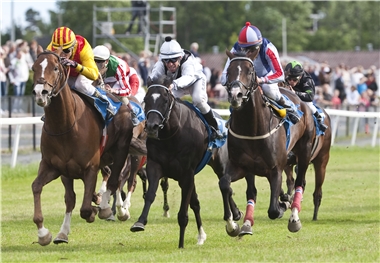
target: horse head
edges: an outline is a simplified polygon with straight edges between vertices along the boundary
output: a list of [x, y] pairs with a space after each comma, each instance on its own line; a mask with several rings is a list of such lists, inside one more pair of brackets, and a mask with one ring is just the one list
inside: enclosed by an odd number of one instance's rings
[[53, 51], [43, 50], [41, 46], [38, 46], [37, 51], [37, 58], [32, 67], [34, 74], [33, 79], [33, 83], [34, 87], [32, 92], [35, 97], [36, 104], [42, 107], [45, 107], [49, 105], [51, 101], [51, 97], [57, 96], [58, 94], [66, 84], [67, 77], [68, 73], [66, 69], [61, 65], [60, 60], [60, 51], [59, 49], [54, 52]]
[[160, 77], [162, 78], [156, 79], [149, 79], [149, 86], [146, 94], [144, 99], [146, 119], [145, 128], [148, 137], [152, 138], [159, 139], [158, 134], [159, 130], [163, 129], [165, 124], [168, 120], [175, 100], [171, 92], [168, 88], [172, 81], [172, 79], [165, 76]]
[[250, 58], [246, 57], [246, 53], [240, 52], [233, 54], [230, 51], [226, 50], [226, 54], [230, 59], [230, 64], [227, 70], [227, 81], [226, 83], [228, 95], [228, 99], [230, 103], [232, 108], [237, 109], [241, 107], [243, 103], [247, 102], [249, 100], [251, 92], [259, 86], [256, 82], [256, 74], [253, 62]]

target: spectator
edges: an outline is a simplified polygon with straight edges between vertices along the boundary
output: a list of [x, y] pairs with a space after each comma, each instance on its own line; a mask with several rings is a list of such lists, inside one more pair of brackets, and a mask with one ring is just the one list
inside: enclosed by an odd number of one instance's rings
[[316, 87], [321, 85], [320, 84], [319, 77], [318, 78], [319, 73], [316, 69], [316, 66], [314, 65], [309, 65], [308, 70], [307, 70], [314, 82]]
[[199, 53], [198, 52], [199, 46], [197, 42], [193, 42], [190, 46], [190, 51], [194, 56], [195, 57], [199, 57]]
[[138, 18], [139, 19], [138, 24], [138, 28], [137, 33], [140, 34], [142, 33], [142, 24], [144, 27], [146, 26], [144, 16], [146, 15], [146, 11], [147, 1], [145, 0], [141, 0], [143, 1], [131, 1], [132, 5], [132, 17], [128, 27], [125, 33], [127, 35], [129, 35], [131, 32], [132, 26], [134, 25], [134, 21]]
[[360, 100], [360, 95], [355, 85], [353, 85], [350, 87], [351, 88], [346, 90], [347, 98], [346, 96], [347, 105], [350, 106], [357, 106], [359, 104]]
[[332, 99], [331, 100], [331, 107], [334, 109], [340, 109], [341, 107], [342, 102], [340, 98], [340, 90], [336, 89], [335, 88]]
[[[21, 50], [23, 49], [18, 49], [16, 53], [16, 57], [11, 60], [10, 73], [9, 75], [10, 79], [11, 84], [12, 82], [13, 88], [13, 94], [17, 97], [24, 96], [25, 92], [26, 83], [29, 78], [29, 67], [25, 58], [25, 53]], [[13, 112], [24, 112], [21, 108], [22, 101], [21, 98], [16, 98], [14, 102]]]
[[357, 85], [357, 89], [360, 95], [368, 89], [367, 85], [366, 83], [367, 79], [363, 74], [363, 77], [362, 77]]
[[115, 51], [113, 49], [112, 44], [111, 44], [107, 42], [106, 41], [103, 45], [107, 47], [109, 50], [111, 55], [116, 55]]
[[150, 62], [147, 56], [145, 51], [141, 51], [140, 53], [140, 57], [138, 63], [138, 68], [140, 76], [142, 80], [142, 86], [146, 87], [147, 85], [147, 79], [149, 72]]
[[369, 90], [372, 91], [368, 94], [370, 94], [370, 98], [371, 104], [375, 104], [376, 106], [377, 97], [378, 86], [376, 81], [374, 72], [371, 69], [368, 75], [367, 73], [367, 79], [366, 84], [368, 88], [368, 92]]
[[6, 56], [5, 50], [1, 47], [0, 48], [0, 80], [1, 90], [0, 95], [1, 97], [6, 95], [8, 94], [7, 90], [7, 78], [8, 68], [5, 66], [4, 59]]
[[37, 57], [37, 52], [38, 42], [35, 40], [31, 40], [33, 41], [30, 41], [29, 45], [29, 49], [30, 57], [31, 57], [33, 62], [36, 61]]

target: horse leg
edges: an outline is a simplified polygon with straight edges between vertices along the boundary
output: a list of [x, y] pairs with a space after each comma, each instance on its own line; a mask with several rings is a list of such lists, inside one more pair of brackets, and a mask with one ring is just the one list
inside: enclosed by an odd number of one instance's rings
[[286, 175], [286, 180], [287, 190], [286, 194], [281, 188], [280, 200], [283, 202], [291, 202], [291, 200], [294, 188], [294, 182], [293, 171], [294, 165], [286, 165], [284, 171]]
[[145, 195], [147, 190], [147, 181], [146, 170], [145, 168], [141, 168], [137, 173], [139, 176], [142, 182], [143, 194], [143, 199], [145, 199]]
[[247, 200], [246, 212], [243, 225], [240, 230], [239, 237], [241, 237], [248, 234], [252, 236], [252, 227], [254, 224], [254, 208], [256, 203], [257, 191], [256, 187], [255, 186], [255, 179], [254, 175], [248, 175], [245, 177], [247, 184], [246, 197], [248, 201]]
[[102, 183], [97, 195], [96, 201], [95, 202], [94, 200], [95, 204], [99, 205], [100, 204], [103, 193], [106, 192], [107, 188], [107, 182], [111, 174], [111, 171], [109, 167], [107, 166], [106, 166], [101, 169], [102, 179], [103, 177]]
[[319, 208], [322, 200], [322, 186], [324, 182], [326, 170], [327, 163], [329, 158], [328, 154], [323, 155], [325, 156], [319, 156], [313, 160], [313, 163], [315, 171], [315, 189], [313, 195], [314, 208], [313, 219], [315, 221], [317, 220]]
[[231, 179], [226, 176], [224, 176], [219, 179], [219, 187], [222, 194], [223, 205], [224, 211], [224, 216], [223, 218], [225, 222], [226, 220], [226, 231], [229, 236], [234, 237], [238, 236], [240, 232], [240, 228], [238, 224], [233, 220], [233, 214], [231, 213], [229, 200], [233, 199], [232, 198], [232, 194], [233, 192], [231, 186], [230, 188], [231, 180]]
[[72, 212], [75, 206], [76, 200], [76, 195], [74, 191], [73, 179], [70, 179], [66, 177], [61, 176], [61, 180], [65, 188], [65, 197], [66, 211], [63, 223], [62, 224], [59, 232], [57, 236], [52, 243], [57, 244], [64, 243], [68, 243], [68, 236], [70, 232], [70, 227]]
[[197, 225], [198, 233], [198, 240], [197, 244], [199, 245], [203, 245], [206, 240], [207, 236], [203, 228], [200, 213], [200, 203], [197, 195], [195, 185], [193, 189], [190, 202], [190, 206], [194, 213]]
[[[135, 180], [132, 175], [132, 169], [133, 157], [129, 155], [126, 161], [119, 179], [119, 184], [115, 195], [113, 209], [115, 206], [117, 216], [120, 221], [125, 221], [129, 219], [130, 217], [129, 206], [130, 208], [131, 189], [130, 191], [131, 185], [130, 180], [134, 181]], [[128, 192], [126, 195], [124, 194], [125, 199], [124, 197], [123, 199], [123, 188], [126, 182], [128, 182]]]
[[143, 231], [145, 230], [145, 225], [146, 225], [148, 221], [147, 219], [150, 208], [155, 199], [157, 190], [158, 188], [159, 181], [163, 173], [162, 174], [162, 169], [160, 165], [152, 162], [147, 162], [146, 169], [147, 173], [148, 185], [148, 189], [145, 196], [144, 201], [144, 206], [141, 214], [137, 221], [130, 229], [132, 232]]
[[106, 219], [108, 220], [113, 214], [112, 210], [109, 204], [109, 200], [111, 199], [111, 191], [108, 189], [103, 193], [101, 201], [99, 205], [99, 212], [98, 217], [101, 219]]
[[183, 180], [179, 181], [179, 185], [181, 188], [181, 202], [179, 211], [177, 215], [177, 219], [180, 229], [179, 244], [178, 248], [184, 248], [184, 241], [185, 231], [188, 224], [188, 209], [192, 195], [195, 190], [194, 177], [193, 173], [191, 174], [190, 175], [188, 171], [185, 175], [184, 173]]
[[50, 169], [46, 163], [42, 160], [40, 163], [38, 174], [37, 178], [33, 181], [32, 185], [32, 189], [34, 200], [34, 213], [33, 220], [37, 227], [38, 231], [38, 242], [41, 246], [45, 246], [49, 244], [52, 240], [52, 235], [50, 231], [46, 228], [45, 228], [43, 223], [44, 219], [42, 214], [41, 201], [41, 194], [43, 186], [54, 180], [59, 177], [60, 174], [56, 170]]
[[281, 191], [282, 179], [282, 169], [281, 171], [278, 167], [274, 167], [270, 172], [269, 176], [267, 176], [270, 186], [271, 191], [270, 200], [270, 205], [268, 211], [268, 217], [273, 220], [274, 219], [281, 218], [288, 207], [285, 204], [281, 205], [279, 201], [279, 196]]
[[90, 168], [84, 176], [83, 182], [84, 184], [84, 189], [83, 200], [82, 205], [80, 209], [80, 215], [84, 220], [85, 218], [86, 222], [90, 223], [94, 222], [96, 215], [98, 211], [97, 207], [93, 206], [92, 205], [92, 198], [95, 191], [97, 179], [97, 177], [99, 169], [98, 167], [94, 168]]
[[303, 193], [306, 185], [305, 177], [306, 171], [308, 167], [309, 162], [307, 160], [302, 153], [302, 157], [300, 156], [298, 164], [297, 175], [295, 182], [295, 192], [291, 206], [291, 215], [289, 219], [288, 226], [288, 230], [291, 232], [298, 232], [302, 227], [302, 225], [298, 214], [300, 213], [301, 209], [301, 202], [303, 197]]
[[167, 194], [169, 186], [168, 182], [168, 178], [167, 177], [163, 177], [161, 180], [160, 185], [162, 189], [163, 193], [164, 200], [163, 209], [164, 211], [163, 216], [169, 218], [170, 218], [169, 208], [170, 209], [168, 202]]

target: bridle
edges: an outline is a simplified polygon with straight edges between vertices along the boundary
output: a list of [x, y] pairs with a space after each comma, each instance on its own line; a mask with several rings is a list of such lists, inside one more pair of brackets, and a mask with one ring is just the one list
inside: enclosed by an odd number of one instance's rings
[[152, 113], [156, 113], [160, 116], [162, 120], [159, 126], [160, 129], [163, 129], [164, 126], [167, 121], [169, 120], [172, 109], [174, 105], [175, 100], [169, 89], [169, 88], [166, 87], [162, 85], [156, 84], [154, 84], [150, 86], [149, 85], [148, 89], [155, 87], [164, 88], [167, 92], [169, 96], [170, 97], [172, 98], [169, 106], [166, 110], [164, 114], [163, 115], [160, 111], [153, 109], [149, 110], [146, 114], [146, 119], [148, 119], [149, 114]]
[[[249, 61], [252, 66], [252, 67], [248, 74], [249, 75], [251, 76], [250, 83], [244, 84], [239, 78], [241, 70], [240, 65], [238, 66], [239, 74], [238, 78], [226, 84], [229, 100], [231, 99], [231, 91], [232, 87], [237, 86], [241, 87], [240, 88], [240, 89], [244, 88], [246, 91], [246, 93], [242, 95], [243, 103], [247, 102], [250, 98], [251, 93], [256, 90], [259, 85], [256, 81], [256, 73], [254, 69], [254, 64], [252, 60], [250, 58], [246, 57], [235, 57], [230, 60], [230, 68], [233, 61]], [[228, 73], [227, 75], [227, 80], [228, 78]]]
[[[61, 91], [65, 86], [68, 80], [69, 73], [70, 71], [70, 67], [67, 71], [59, 62], [59, 68], [60, 66], [62, 70], [59, 70], [59, 75], [56, 79], [53, 84], [47, 82], [45, 78], [41, 77], [36, 81], [37, 84], [41, 84], [45, 85], [46, 84], [52, 88], [52, 89], [48, 94], [47, 96], [50, 100], [52, 96], [53, 97], [56, 97]], [[46, 50], [45, 51], [38, 54], [37, 58], [41, 55], [55, 55], [60, 62], [60, 58], [61, 59], [56, 53]], [[53, 92], [58, 88], [58, 84], [62, 82], [62, 78], [64, 77], [62, 71], [65, 71], [66, 75], [66, 78], [63, 83], [56, 93]]]

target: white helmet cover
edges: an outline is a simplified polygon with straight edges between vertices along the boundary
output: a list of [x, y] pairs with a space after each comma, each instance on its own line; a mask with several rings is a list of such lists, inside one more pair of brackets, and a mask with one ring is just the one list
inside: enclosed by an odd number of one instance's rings
[[101, 60], [105, 60], [109, 59], [110, 55], [110, 51], [109, 50], [106, 46], [102, 45], [97, 45], [93, 50], [94, 55], [94, 59]]
[[183, 49], [181, 47], [179, 43], [175, 40], [174, 40], [169, 36], [165, 38], [165, 42], [162, 45], [160, 49], [161, 60], [162, 59], [167, 59], [176, 58], [184, 55]]

